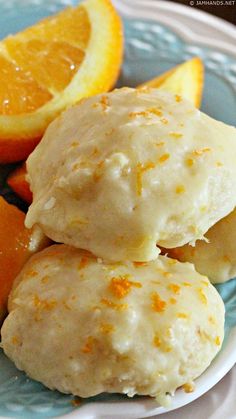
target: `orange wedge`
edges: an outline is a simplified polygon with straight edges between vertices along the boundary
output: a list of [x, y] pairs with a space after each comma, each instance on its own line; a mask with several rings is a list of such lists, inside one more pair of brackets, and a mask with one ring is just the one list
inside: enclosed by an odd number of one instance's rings
[[8, 37], [0, 43], [0, 163], [12, 162], [25, 159], [39, 141], [48, 125], [61, 111], [77, 102], [82, 98], [109, 90], [114, 84], [118, 76], [122, 60], [123, 40], [121, 21], [114, 8], [109, 0], [87, 0], [74, 8], [68, 8], [56, 15], [45, 19], [37, 24], [13, 36]]
[[33, 230], [26, 229], [24, 225], [25, 214], [14, 206], [9, 204], [0, 196], [0, 267], [1, 265], [0, 274], [0, 324], [6, 312], [8, 295], [11, 289], [14, 279], [30, 256], [35, 252], [49, 245], [49, 241], [41, 232]]
[[200, 58], [196, 57], [192, 59], [183, 63], [153, 79], [146, 82], [138, 87], [146, 86], [153, 87], [168, 91], [172, 93], [180, 95], [187, 99], [197, 107], [200, 107], [201, 103], [203, 89], [204, 79], [204, 67], [202, 62]]
[[32, 193], [29, 187], [29, 184], [26, 179], [26, 167], [25, 162], [24, 164], [13, 171], [9, 176], [7, 180], [8, 185], [10, 186], [13, 191], [25, 201], [29, 204], [32, 202]]

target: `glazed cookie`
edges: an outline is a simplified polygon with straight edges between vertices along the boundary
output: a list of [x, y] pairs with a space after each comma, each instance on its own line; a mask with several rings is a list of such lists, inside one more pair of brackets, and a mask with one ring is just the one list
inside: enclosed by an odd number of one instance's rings
[[231, 212], [236, 204], [235, 186], [236, 180], [236, 130], [207, 116], [179, 97], [156, 89], [137, 90], [125, 88], [84, 100], [81, 104], [70, 109], [51, 124], [44, 137], [27, 161], [30, 186], [33, 193], [33, 201], [26, 218], [28, 228], [37, 223], [52, 240], [91, 251], [97, 256], [112, 260], [124, 260], [143, 261], [155, 259], [160, 251], [155, 244], [169, 248], [177, 247], [198, 239], [202, 239], [207, 230], [219, 220]]
[[24, 370], [29, 376], [43, 383], [49, 388], [84, 397], [89, 397], [103, 392], [114, 393], [124, 393], [131, 397], [136, 394], [156, 397], [160, 403], [165, 403], [167, 394], [173, 395], [176, 389], [184, 384], [186, 389], [192, 388], [192, 381], [206, 369], [220, 349], [224, 333], [224, 305], [219, 294], [206, 278], [195, 271], [193, 265], [181, 263], [163, 256], [154, 261], [146, 263], [129, 262], [108, 264], [86, 252], [64, 245], [55, 245], [32, 257], [18, 277], [9, 300], [9, 313], [2, 328], [2, 344], [4, 351], [20, 370]]
[[207, 241], [197, 241], [194, 246], [186, 245], [182, 247], [166, 251], [168, 255], [177, 259], [183, 262], [190, 262], [194, 264], [197, 271], [204, 275], [208, 276], [212, 283], [221, 283], [233, 278], [236, 274], [236, 209], [234, 211], [214, 225], [205, 235]]

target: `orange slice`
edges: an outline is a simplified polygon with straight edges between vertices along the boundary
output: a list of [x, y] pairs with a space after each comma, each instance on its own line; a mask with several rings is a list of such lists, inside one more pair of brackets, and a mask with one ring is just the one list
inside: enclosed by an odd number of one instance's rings
[[32, 202], [32, 193], [29, 187], [29, 184], [26, 179], [26, 167], [25, 162], [24, 164], [13, 171], [9, 176], [7, 180], [8, 185], [10, 186], [13, 191], [25, 201], [29, 204]]
[[13, 281], [29, 257], [35, 252], [45, 247], [49, 244], [49, 240], [38, 231], [26, 229], [24, 225], [25, 214], [14, 206], [9, 204], [0, 196], [0, 267], [1, 265], [0, 274], [0, 324], [6, 312], [8, 295], [12, 287]]
[[145, 86], [154, 87], [174, 93], [182, 96], [192, 102], [196, 107], [200, 107], [203, 89], [204, 79], [204, 67], [202, 62], [200, 58], [196, 57], [192, 59], [181, 64], [159, 76], [140, 85], [140, 87]]
[[121, 20], [109, 0], [87, 0], [74, 8], [68, 8], [56, 15], [45, 19], [37, 24], [13, 36], [8, 37], [0, 43], [0, 162], [5, 163], [25, 159], [35, 146], [43, 134], [47, 126], [61, 111], [77, 102], [84, 97], [107, 91], [113, 86], [118, 76], [122, 60], [123, 40]]

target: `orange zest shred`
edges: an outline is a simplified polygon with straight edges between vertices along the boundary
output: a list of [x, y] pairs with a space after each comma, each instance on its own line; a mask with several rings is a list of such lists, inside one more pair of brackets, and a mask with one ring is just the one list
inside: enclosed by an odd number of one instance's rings
[[225, 256], [224, 254], [222, 258], [224, 262], [231, 262], [230, 257], [226, 254]]
[[103, 171], [104, 161], [102, 161], [104, 160], [100, 161], [97, 165], [96, 169], [94, 170], [93, 177], [94, 182], [100, 181], [98, 180], [101, 178]]
[[167, 125], [169, 121], [167, 120], [169, 119], [163, 118], [162, 117], [161, 122], [166, 125], [166, 123]]
[[139, 162], [136, 167], [136, 188], [138, 196], [140, 196], [142, 195], [143, 187], [143, 174], [147, 171], [155, 168], [155, 164], [154, 163], [150, 161], [145, 164], [143, 164]]
[[162, 340], [156, 333], [153, 339], [153, 345], [158, 348], [160, 348], [161, 351], [166, 352], [170, 352], [172, 349], [173, 348], [164, 341], [166, 340]]
[[185, 192], [185, 187], [182, 185], [177, 185], [175, 190], [176, 194], [181, 194]]
[[176, 304], [177, 302], [178, 301], [174, 298], [172, 296], [169, 300], [170, 303], [172, 304]]
[[38, 275], [38, 272], [33, 270], [31, 270], [29, 271], [25, 274], [26, 279], [27, 278], [32, 278]]
[[200, 337], [202, 341], [207, 341], [212, 342], [212, 336], [211, 336], [202, 329], [200, 327], [197, 331], [197, 332]]
[[183, 134], [178, 132], [170, 132], [169, 135], [170, 136], [176, 139], [182, 138], [183, 136]]
[[168, 289], [172, 291], [173, 293], [178, 295], [180, 293], [181, 287], [177, 284], [172, 283], [168, 285]]
[[214, 325], [216, 324], [215, 318], [213, 316], [209, 316], [208, 319], [209, 322]]
[[116, 310], [121, 311], [127, 308], [129, 306], [126, 304], [118, 304], [105, 298], [102, 298], [101, 301], [101, 303], [109, 308]]
[[209, 286], [209, 282], [206, 280], [202, 280], [200, 281], [204, 286], [208, 287]]
[[168, 261], [168, 264], [170, 265], [174, 265], [178, 262], [176, 261], [178, 260], [170, 258]]
[[138, 112], [131, 112], [127, 115], [131, 118], [134, 118], [140, 116], [146, 117], [144, 116], [146, 116], [146, 112], [144, 111], [140, 111]]
[[152, 114], [157, 115], [155, 116], [161, 117], [163, 115], [162, 111], [157, 108], [153, 107], [154, 108], [148, 108], [145, 110], [141, 111], [131, 112], [129, 113], [129, 117], [132, 118], [139, 117], [150, 118]]
[[191, 287], [192, 286], [191, 283], [185, 281], [181, 284], [183, 284], [183, 286], [187, 287]]
[[159, 347], [161, 346], [161, 340], [156, 334], [153, 339], [153, 342], [154, 346]]
[[182, 99], [181, 95], [176, 94], [175, 97], [176, 102], [181, 102], [182, 100]]
[[173, 274], [172, 273], [167, 271], [163, 271], [162, 274], [164, 277], [169, 278], [173, 276]]
[[158, 160], [159, 163], [163, 163], [169, 159], [170, 158], [170, 154], [168, 153], [166, 153], [161, 156], [160, 157]]
[[92, 353], [93, 349], [95, 342], [95, 338], [91, 336], [89, 336], [86, 341], [85, 345], [82, 347], [81, 351], [86, 354]]
[[180, 318], [186, 319], [189, 318], [189, 315], [185, 313], [179, 312], [178, 314], [177, 312], [177, 317]]
[[192, 154], [196, 156], [200, 156], [207, 152], [210, 152], [211, 150], [211, 148], [207, 147], [202, 149], [196, 150], [194, 150]]
[[15, 336], [12, 336], [12, 337], [11, 341], [13, 345], [19, 345], [20, 341], [19, 337]]
[[164, 300], [161, 299], [158, 293], [154, 292], [151, 295], [152, 305], [152, 309], [155, 311], [160, 313], [165, 311], [167, 304]]
[[73, 141], [70, 146], [71, 146], [72, 148], [77, 147], [81, 144], [77, 141]]
[[187, 158], [186, 161], [186, 165], [190, 167], [193, 166], [194, 162], [195, 161], [191, 158]]
[[149, 108], [148, 111], [149, 112], [156, 115], [160, 117], [164, 114], [163, 113], [160, 109], [156, 108]]
[[197, 290], [199, 297], [201, 301], [204, 305], [207, 305], [208, 301], [206, 295], [204, 293], [202, 288], [198, 288]]
[[37, 296], [39, 295], [35, 295], [33, 299], [33, 303], [34, 305], [37, 309], [50, 311], [50, 310], [54, 309], [57, 304], [57, 301], [53, 299], [49, 300], [42, 300]]
[[158, 147], [165, 145], [165, 142], [162, 141], [160, 142], [153, 144]]
[[134, 267], [138, 267], [147, 266], [147, 262], [141, 262], [137, 261], [139, 262], [133, 262]]
[[218, 346], [220, 346], [221, 343], [220, 338], [218, 335], [215, 339], [215, 344]]
[[113, 277], [111, 280], [111, 282], [109, 286], [109, 290], [113, 295], [115, 297], [120, 299], [126, 296], [130, 291], [132, 286], [137, 288], [141, 288], [142, 284], [138, 282], [131, 281], [128, 279], [131, 275], [123, 275], [125, 276]]
[[110, 105], [109, 106], [109, 101], [107, 96], [105, 95], [103, 95], [100, 100], [100, 103], [104, 112], [108, 109]]

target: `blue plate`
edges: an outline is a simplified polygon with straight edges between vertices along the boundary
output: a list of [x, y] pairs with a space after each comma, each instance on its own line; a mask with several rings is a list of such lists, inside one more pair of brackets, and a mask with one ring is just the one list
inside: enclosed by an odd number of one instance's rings
[[[134, 86], [157, 75], [179, 63], [196, 55], [202, 56], [206, 67], [205, 87], [202, 106], [202, 110], [215, 118], [233, 125], [235, 121], [236, 94], [234, 88], [236, 76], [232, 69], [236, 69], [236, 59], [227, 54], [216, 52], [209, 47], [196, 45], [185, 41], [168, 27], [155, 21], [140, 19], [130, 19], [124, 18], [125, 36], [125, 58], [118, 86]], [[75, 409], [73, 396], [64, 395], [47, 389], [42, 385], [26, 377], [24, 373], [19, 372], [0, 350], [0, 415], [5, 416], [31, 418], [40, 418], [60, 416], [70, 412]], [[0, 36], [3, 37], [10, 33], [14, 33], [69, 4], [76, 3], [72, 1], [46, 1], [42, 0], [0, 1]], [[236, 278], [225, 284], [220, 284], [217, 288], [224, 300], [226, 307], [226, 345], [227, 337], [236, 325]], [[94, 402], [125, 400], [122, 396], [101, 395], [97, 397], [85, 400], [82, 404]], [[4, 170], [0, 168], [0, 179]]]

